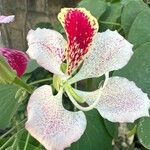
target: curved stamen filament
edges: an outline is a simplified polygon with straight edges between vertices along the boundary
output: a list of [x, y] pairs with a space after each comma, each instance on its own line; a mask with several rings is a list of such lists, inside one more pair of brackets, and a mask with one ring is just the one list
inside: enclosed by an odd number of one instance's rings
[[97, 98], [94, 102], [94, 103], [87, 107], [83, 107], [77, 103], [77, 102], [72, 96], [69, 91], [69, 90], [66, 89], [66, 93], [67, 93], [69, 98], [70, 98], [71, 101], [76, 107], [77, 108], [80, 110], [84, 111], [88, 111], [91, 110], [97, 106], [100, 100], [101, 94], [103, 89], [106, 85], [108, 81], [109, 77], [109, 73], [106, 73], [105, 76], [105, 80], [102, 88], [98, 90], [100, 91], [100, 92]]
[[83, 107], [76, 102], [78, 101], [74, 100], [74, 99], [71, 95], [67, 89], [66, 92], [68, 95], [71, 101], [76, 107], [77, 108], [80, 110], [84, 111], [88, 111], [94, 108], [95, 108], [95, 106], [99, 103], [100, 95], [102, 94], [99, 94], [98, 98], [95, 100], [93, 104], [87, 107]]
[[103, 85], [103, 89], [105, 87], [109, 79], [109, 73], [108, 71], [105, 75], [105, 80]]

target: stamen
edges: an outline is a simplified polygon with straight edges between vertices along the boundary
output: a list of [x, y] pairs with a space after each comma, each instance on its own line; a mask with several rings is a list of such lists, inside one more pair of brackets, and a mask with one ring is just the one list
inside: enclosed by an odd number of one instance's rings
[[109, 79], [109, 73], [108, 71], [105, 75], [105, 80], [103, 85], [103, 89], [105, 87]]
[[77, 108], [82, 111], [87, 111], [91, 110], [97, 106], [100, 100], [101, 94], [103, 89], [106, 85], [108, 81], [109, 77], [109, 72], [105, 74], [105, 80], [102, 88], [99, 89], [100, 92], [97, 98], [94, 102], [94, 103], [87, 107], [83, 107], [77, 103], [77, 102], [72, 96], [69, 91], [69, 90], [66, 89], [66, 93], [67, 93], [71, 101], [75, 106]]

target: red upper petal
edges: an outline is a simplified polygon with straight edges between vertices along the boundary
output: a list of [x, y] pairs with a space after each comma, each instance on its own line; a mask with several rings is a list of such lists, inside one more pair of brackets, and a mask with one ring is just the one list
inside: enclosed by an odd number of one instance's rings
[[26, 69], [28, 61], [28, 56], [23, 52], [17, 50], [5, 48], [0, 48], [0, 54], [2, 54], [7, 60], [10, 66], [15, 70], [16, 70], [16, 72], [19, 77], [23, 75]]
[[93, 38], [96, 33], [98, 29], [98, 24], [96, 19], [87, 11], [83, 8], [66, 8], [62, 9], [58, 16], [58, 17], [64, 28], [66, 32], [68, 41], [67, 53], [66, 57], [68, 65], [68, 74], [70, 74], [73, 70], [77, 68], [80, 63], [83, 59], [85, 55], [88, 52], [89, 48], [90, 47], [93, 40]]

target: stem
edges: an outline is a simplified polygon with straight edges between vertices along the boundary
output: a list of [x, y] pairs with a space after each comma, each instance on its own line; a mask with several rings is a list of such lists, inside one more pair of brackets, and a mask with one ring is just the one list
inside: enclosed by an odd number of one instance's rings
[[17, 150], [20, 150], [19, 145], [17, 145]]
[[7, 143], [8, 145], [10, 141], [11, 142], [13, 140], [14, 136], [13, 136], [7, 140], [0, 148], [0, 150], [3, 150], [6, 145], [7, 147]]
[[16, 127], [14, 127], [9, 130], [4, 134], [0, 137], [1, 140], [3, 138], [13, 131]]
[[32, 94], [33, 90], [31, 86], [30, 87], [27, 83], [23, 82], [20, 78], [16, 77], [14, 81], [14, 85], [15, 84], [23, 88], [30, 94]]
[[24, 149], [22, 150], [27, 150], [28, 142], [29, 142], [30, 134], [28, 133], [24, 147]]
[[104, 24], [108, 24], [112, 25], [121, 26], [121, 24], [120, 23], [110, 22], [104, 21], [100, 21], [100, 23]]
[[0, 150], [3, 150], [7, 145], [8, 144], [13, 140], [14, 137], [15, 139], [16, 134], [17, 134], [24, 130], [24, 128], [22, 129], [12, 136], [0, 147]]
[[20, 121], [16, 127], [15, 125], [14, 127], [9, 130], [4, 134], [0, 137], [0, 140], [6, 136], [10, 133], [16, 128], [19, 127], [17, 126], [19, 125], [23, 123], [28, 119], [25, 119], [21, 121], [21, 123]]
[[43, 79], [36, 81], [32, 82], [28, 85], [33, 85], [39, 83], [41, 83], [47, 81], [52, 81], [52, 78], [45, 78], [47, 79]]
[[119, 33], [123, 28], [120, 26], [118, 30]]
[[11, 147], [12, 150], [16, 148], [15, 147], [18, 141], [17, 136], [16, 137]]

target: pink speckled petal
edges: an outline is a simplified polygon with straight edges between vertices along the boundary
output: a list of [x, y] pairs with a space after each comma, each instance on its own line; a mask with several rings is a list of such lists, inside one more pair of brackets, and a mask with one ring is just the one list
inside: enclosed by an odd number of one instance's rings
[[3, 55], [6, 59], [11, 67], [16, 71], [17, 75], [18, 77], [19, 75], [19, 77], [23, 75], [26, 69], [28, 61], [28, 57], [25, 53], [18, 50], [11, 49], [7, 48], [0, 48], [0, 55]]
[[31, 96], [27, 107], [28, 117], [28, 119], [26, 123], [26, 128], [33, 137], [37, 139], [40, 143], [44, 145], [47, 150], [62, 150], [67, 147], [68, 147], [74, 142], [78, 140], [84, 132], [86, 127], [86, 119], [84, 113], [80, 111], [78, 112], [71, 112], [67, 110], [66, 111], [62, 105], [62, 94], [61, 90], [56, 96], [53, 96], [51, 86], [47, 85], [45, 85], [35, 90]]
[[94, 41], [93, 47], [92, 48], [89, 54], [85, 60], [82, 67], [81, 68], [77, 75], [75, 76], [74, 77], [71, 82], [75, 82], [86, 78], [98, 77], [108, 72], [115, 70], [117, 70], [123, 67], [127, 64], [131, 57], [133, 53], [132, 50], [133, 45], [131, 44], [125, 39], [116, 31], [112, 31], [108, 30], [102, 33], [98, 33]]
[[66, 42], [62, 35], [56, 31], [49, 29], [41, 29], [39, 28], [35, 30], [30, 30], [27, 37], [29, 47], [27, 51], [27, 53], [31, 58], [36, 60], [39, 65], [43, 67], [47, 70], [55, 74], [62, 75], [63, 75], [62, 70], [61, 72], [60, 66], [64, 57], [65, 46]]
[[[141, 89], [136, 86], [134, 82], [130, 81], [125, 78], [119, 77], [111, 77], [108, 81], [102, 92], [99, 103], [96, 107], [100, 114], [105, 118], [113, 122], [133, 122], [137, 119], [144, 116], [149, 116], [150, 101], [147, 95], [148, 94], [143, 93]], [[99, 90], [92, 92], [87, 92], [77, 91], [76, 89], [77, 94], [85, 99], [86, 99], [88, 104], [92, 104], [99, 93]]]
[[4, 15], [0, 16], [0, 24], [3, 23], [9, 23], [14, 21], [15, 17], [14, 15], [6, 16], [2, 16]]

